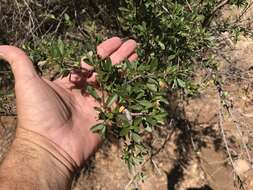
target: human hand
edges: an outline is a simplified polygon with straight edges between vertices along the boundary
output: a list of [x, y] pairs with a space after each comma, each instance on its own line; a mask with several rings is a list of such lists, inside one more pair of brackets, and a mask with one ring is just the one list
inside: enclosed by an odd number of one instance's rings
[[[56, 144], [59, 148], [71, 157], [74, 163], [71, 163], [79, 168], [89, 156], [94, 152], [101, 141], [100, 137], [90, 131], [91, 127], [98, 123], [98, 114], [93, 108], [101, 105], [92, 96], [82, 92], [83, 88], [86, 84], [93, 85], [96, 81], [96, 74], [91, 66], [85, 63], [80, 64], [86, 72], [76, 72], [64, 78], [58, 79], [52, 82], [38, 76], [30, 60], [23, 51], [15, 47], [9, 46], [0, 46], [0, 57], [10, 63], [13, 72], [15, 77], [15, 90], [17, 101], [18, 127], [33, 132], [42, 136]], [[121, 39], [114, 37], [104, 42], [97, 47], [97, 54], [103, 59], [110, 57], [113, 64], [117, 64], [126, 59], [133, 61], [137, 59], [137, 55], [135, 51], [137, 45], [134, 40], [129, 40], [124, 43]], [[92, 73], [89, 75], [86, 73]]]

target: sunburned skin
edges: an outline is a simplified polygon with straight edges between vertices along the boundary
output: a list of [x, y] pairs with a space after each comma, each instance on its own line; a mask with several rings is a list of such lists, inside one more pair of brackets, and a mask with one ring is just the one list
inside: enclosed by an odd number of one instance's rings
[[[101, 142], [101, 138], [90, 131], [91, 127], [98, 123], [98, 114], [93, 108], [101, 106], [93, 97], [87, 94], [83, 94], [82, 90], [77, 84], [82, 82], [81, 87], [86, 84], [93, 85], [96, 81], [96, 74], [91, 66], [82, 61], [82, 69], [92, 73], [89, 75], [78, 71], [70, 82], [70, 76], [53, 81], [49, 81], [40, 77], [36, 72], [31, 61], [22, 50], [12, 46], [0, 46], [0, 58], [6, 60], [10, 65], [15, 77], [15, 90], [17, 101], [18, 127], [16, 137], [9, 153], [3, 163], [0, 169], [0, 189], [21, 189], [30, 190], [38, 189], [45, 190], [49, 189], [60, 190], [69, 189], [73, 175], [96, 150]], [[124, 43], [119, 37], [114, 37], [97, 46], [97, 54], [103, 59], [110, 58], [113, 64], [117, 64], [126, 59], [133, 61], [139, 58], [135, 52], [137, 44], [134, 40], [128, 40]]]

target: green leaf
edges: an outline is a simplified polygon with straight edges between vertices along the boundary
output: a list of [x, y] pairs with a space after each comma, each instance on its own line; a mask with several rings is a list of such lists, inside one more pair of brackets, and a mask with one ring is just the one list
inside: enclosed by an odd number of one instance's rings
[[93, 86], [87, 85], [86, 87], [86, 91], [97, 100], [100, 101], [101, 99], [97, 93], [95, 89], [96, 88], [91, 87]]
[[149, 126], [148, 126], [144, 129], [148, 132], [151, 133], [153, 131], [151, 127]]
[[53, 58], [59, 58], [61, 56], [60, 52], [59, 47], [57, 47], [55, 43], [54, 43], [51, 48], [51, 56], [50, 54], [51, 58], [55, 59]]
[[143, 107], [139, 105], [133, 105], [129, 107], [131, 110], [139, 111], [143, 110]]
[[134, 124], [134, 126], [140, 127], [139, 126], [142, 122], [143, 118], [142, 117], [138, 117], [136, 118], [135, 118], [133, 122]]
[[110, 59], [107, 59], [103, 64], [104, 71], [105, 71], [110, 73], [112, 70], [112, 63]]
[[158, 100], [158, 101], [163, 103], [167, 105], [169, 104], [168, 100], [162, 96], [158, 96], [153, 99], [154, 100]]
[[157, 122], [161, 124], [165, 124], [166, 117], [169, 115], [166, 113], [162, 113], [164, 114], [159, 114], [152, 117], [157, 120]]
[[100, 112], [99, 115], [99, 119], [102, 120], [107, 120], [108, 118], [108, 117], [105, 112]]
[[150, 71], [156, 71], [159, 65], [159, 63], [158, 59], [152, 59], [150, 63]]
[[111, 96], [107, 98], [107, 99], [106, 103], [107, 107], [111, 107], [113, 104], [114, 103], [118, 100], [118, 96], [119, 95], [115, 94]]
[[162, 50], [165, 50], [166, 48], [165, 44], [160, 41], [158, 41], [158, 43]]
[[167, 60], [170, 61], [176, 58], [176, 54], [168, 56]]
[[157, 123], [155, 119], [154, 119], [150, 116], [149, 115], [146, 119], [146, 120], [150, 125], [155, 126]]
[[104, 128], [102, 128], [101, 133], [102, 137], [105, 138], [107, 128], [104, 124]]
[[158, 90], [158, 88], [156, 84], [147, 84], [148, 89], [150, 89], [152, 91], [157, 92]]
[[106, 130], [106, 125], [105, 125], [101, 123], [102, 124], [98, 124], [92, 127], [91, 130], [93, 133], [96, 133], [104, 131], [105, 128]]
[[177, 84], [178, 82], [179, 87], [184, 88], [186, 87], [186, 83], [182, 80], [181, 79], [177, 79]]
[[152, 107], [153, 107], [153, 105], [150, 101], [144, 100], [142, 101], [141, 101], [138, 103], [144, 106], [145, 106], [146, 109], [148, 109]]
[[120, 136], [124, 136], [128, 135], [128, 134], [130, 130], [130, 128], [129, 127], [125, 127], [121, 129], [120, 132]]
[[65, 47], [63, 41], [60, 39], [58, 39], [58, 48], [61, 55], [62, 56], [64, 56], [65, 52]]
[[157, 80], [153, 79], [154, 78], [149, 78], [148, 81], [148, 83], [153, 84], [157, 84], [158, 86], [158, 84]]
[[65, 21], [69, 22], [70, 20], [70, 16], [69, 15], [65, 13], [64, 16]]
[[51, 14], [47, 14], [46, 17], [50, 19], [56, 20], [56, 19], [55, 15]]
[[136, 99], [140, 99], [145, 96], [145, 95], [144, 91], [141, 91], [136, 97]]
[[141, 137], [136, 133], [131, 133], [132, 138], [134, 142], [139, 143], [140, 143], [141, 139]]

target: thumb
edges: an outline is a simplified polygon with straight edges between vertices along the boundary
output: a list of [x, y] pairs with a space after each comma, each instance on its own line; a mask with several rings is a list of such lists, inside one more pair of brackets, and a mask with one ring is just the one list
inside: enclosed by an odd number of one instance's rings
[[2, 59], [8, 62], [9, 63], [14, 74], [14, 76], [17, 81], [21, 81], [33, 78], [33, 77], [37, 76], [36, 70], [35, 70], [32, 62], [24, 52], [20, 49], [16, 47], [12, 46], [2, 45], [4, 46], [0, 46], [0, 59]]

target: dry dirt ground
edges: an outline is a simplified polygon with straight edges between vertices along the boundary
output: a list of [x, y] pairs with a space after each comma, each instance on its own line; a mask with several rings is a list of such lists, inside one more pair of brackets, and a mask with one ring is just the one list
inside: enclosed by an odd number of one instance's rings
[[[212, 80], [208, 78], [208, 71], [199, 71], [198, 77], [201, 88], [200, 95], [182, 103], [174, 103], [171, 105], [174, 115], [167, 127], [162, 128], [157, 132], [156, 137], [152, 137], [150, 146], [154, 149], [151, 159], [142, 166], [146, 176], [145, 182], [140, 184], [140, 189], [146, 190], [227, 190], [240, 189], [240, 185], [243, 185], [244, 189], [249, 190], [253, 189], [253, 173], [252, 164], [246, 160], [253, 157], [253, 72], [253, 41], [252, 39], [241, 36], [237, 44], [234, 44], [225, 32], [224, 36], [225, 46], [219, 52], [217, 59], [222, 82], [222, 90], [226, 95], [225, 104], [229, 104], [229, 112], [221, 109], [220, 95], [217, 87]], [[135, 183], [131, 184], [132, 180], [135, 175], [134, 172], [130, 172], [120, 157], [121, 153], [120, 150], [121, 144], [116, 142], [105, 142], [98, 152], [81, 172], [73, 185], [73, 190], [114, 190], [133, 189]], [[15, 117], [0, 117], [0, 161], [8, 148], [15, 130], [15, 125], [16, 121]], [[234, 162], [234, 166], [230, 163], [223, 134], [228, 144], [229, 151]], [[231, 15], [231, 10], [226, 10], [223, 15], [227, 16], [226, 11]], [[203, 76], [207, 76], [208, 81], [203, 81]], [[235, 178], [235, 171], [240, 176]], [[250, 18], [251, 13], [248, 14], [245, 18]], [[233, 11], [235, 15], [240, 13]]]

